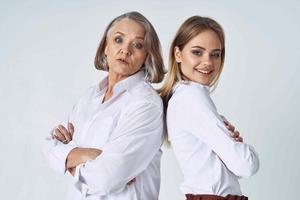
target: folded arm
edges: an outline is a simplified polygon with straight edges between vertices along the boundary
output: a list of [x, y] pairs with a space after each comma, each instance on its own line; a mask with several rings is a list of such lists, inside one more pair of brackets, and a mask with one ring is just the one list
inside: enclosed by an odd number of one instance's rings
[[163, 117], [162, 108], [150, 103], [136, 103], [131, 106], [128, 106], [121, 116], [119, 122], [112, 135], [115, 136], [104, 147], [100, 157], [99, 155], [95, 160], [88, 161], [84, 164], [80, 165], [76, 170], [75, 178], [77, 187], [82, 190], [84, 189], [89, 194], [93, 194], [104, 195], [110, 192], [122, 189], [129, 182], [144, 170], [145, 170], [155, 155], [159, 150], [162, 143], [163, 121]]
[[[193, 134], [208, 145], [220, 158], [224, 162], [228, 169], [238, 176], [243, 177], [248, 177], [256, 173], [259, 167], [259, 163], [258, 156], [253, 147], [245, 143], [242, 143], [242, 138], [238, 139], [234, 139], [234, 134], [240, 134], [231, 132], [232, 127], [227, 126], [217, 112], [209, 96], [198, 88], [192, 88], [188, 93], [193, 93], [193, 98], [187, 98], [181, 108], [182, 112], [180, 117], [182, 120], [182, 129]], [[197, 123], [190, 123], [196, 121], [194, 120], [197, 119]]]

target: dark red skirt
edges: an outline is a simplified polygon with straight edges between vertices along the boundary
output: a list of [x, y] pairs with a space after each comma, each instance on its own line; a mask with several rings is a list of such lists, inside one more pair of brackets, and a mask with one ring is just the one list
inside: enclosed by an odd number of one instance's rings
[[200, 195], [186, 194], [185, 197], [186, 195], [186, 200], [248, 200], [248, 197], [244, 196], [232, 195], [228, 195], [225, 197], [214, 195]]

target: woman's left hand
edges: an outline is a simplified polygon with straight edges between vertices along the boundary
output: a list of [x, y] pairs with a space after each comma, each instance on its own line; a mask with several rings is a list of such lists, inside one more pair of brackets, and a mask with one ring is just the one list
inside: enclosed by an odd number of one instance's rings
[[230, 132], [230, 136], [236, 141], [239, 142], [243, 142], [243, 138], [240, 135], [239, 131], [237, 131], [233, 125], [223, 116], [221, 116], [226, 127]]

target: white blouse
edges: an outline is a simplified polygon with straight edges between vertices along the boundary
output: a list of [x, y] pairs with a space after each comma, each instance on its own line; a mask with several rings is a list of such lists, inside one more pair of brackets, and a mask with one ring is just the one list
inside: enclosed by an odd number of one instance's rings
[[256, 173], [259, 167], [258, 155], [251, 146], [245, 143], [237, 142], [232, 138], [210, 97], [208, 87], [202, 85], [194, 82], [188, 82], [180, 82], [174, 87], [173, 94], [168, 104], [167, 115], [167, 124], [169, 139], [184, 176], [184, 180], [181, 186], [181, 191], [185, 194], [213, 194], [223, 196], [230, 194], [237, 195], [242, 195], [238, 179], [241, 177], [248, 177]]
[[[84, 147], [97, 148], [103, 150], [102, 154], [95, 159], [80, 165], [76, 168], [74, 179], [74, 183], [71, 184], [67, 199], [72, 200], [87, 199], [108, 200], [158, 200], [160, 181], [160, 159], [162, 153], [160, 149], [163, 141], [163, 107], [161, 99], [151, 86], [150, 84], [145, 81], [145, 73], [141, 71], [117, 83], [114, 88], [113, 95], [107, 102], [101, 103], [108, 85], [108, 81], [107, 77], [97, 85], [88, 90], [74, 107], [68, 120], [74, 124], [75, 130], [72, 141], [68, 144], [64, 144], [54, 139], [48, 138], [45, 145], [44, 152], [46, 158], [50, 166], [55, 170], [62, 173], [66, 172], [65, 165], [66, 157], [73, 148], [78, 147]], [[135, 177], [136, 181], [128, 185], [127, 183]]]

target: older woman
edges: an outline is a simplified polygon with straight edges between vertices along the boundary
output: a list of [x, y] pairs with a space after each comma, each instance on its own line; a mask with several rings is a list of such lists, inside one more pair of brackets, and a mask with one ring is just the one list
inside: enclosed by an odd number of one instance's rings
[[163, 138], [163, 106], [160, 98], [150, 84], [161, 82], [163, 78], [163, 63], [161, 55], [159, 39], [152, 25], [144, 16], [137, 12], [128, 12], [114, 19], [106, 29], [96, 54], [95, 63], [96, 69], [108, 71], [108, 76], [98, 84], [90, 88], [79, 100], [75, 105], [66, 124], [57, 126], [52, 133], [52, 137], [48, 138], [45, 147], [45, 155], [51, 167], [62, 173], [68, 172], [74, 176], [74, 182], [71, 186], [68, 195], [68, 199], [103, 199], [108, 200], [112, 199], [149, 200], [158, 199], [160, 180], [160, 168], [161, 146]]
[[248, 177], [256, 173], [259, 166], [259, 162], [257, 154], [251, 146], [245, 143], [233, 126], [219, 114], [210, 96], [210, 90], [215, 86], [222, 71], [225, 55], [225, 39], [222, 27], [214, 19], [198, 16], [193, 16], [186, 20], [179, 29], [171, 45], [170, 51], [169, 70], [165, 83], [161, 90], [161, 95], [167, 108], [167, 120], [168, 136], [184, 176], [184, 180], [181, 186], [181, 191], [186, 194], [187, 200], [219, 200], [226, 199], [245, 200], [248, 198], [243, 196], [238, 180], [242, 177]]

